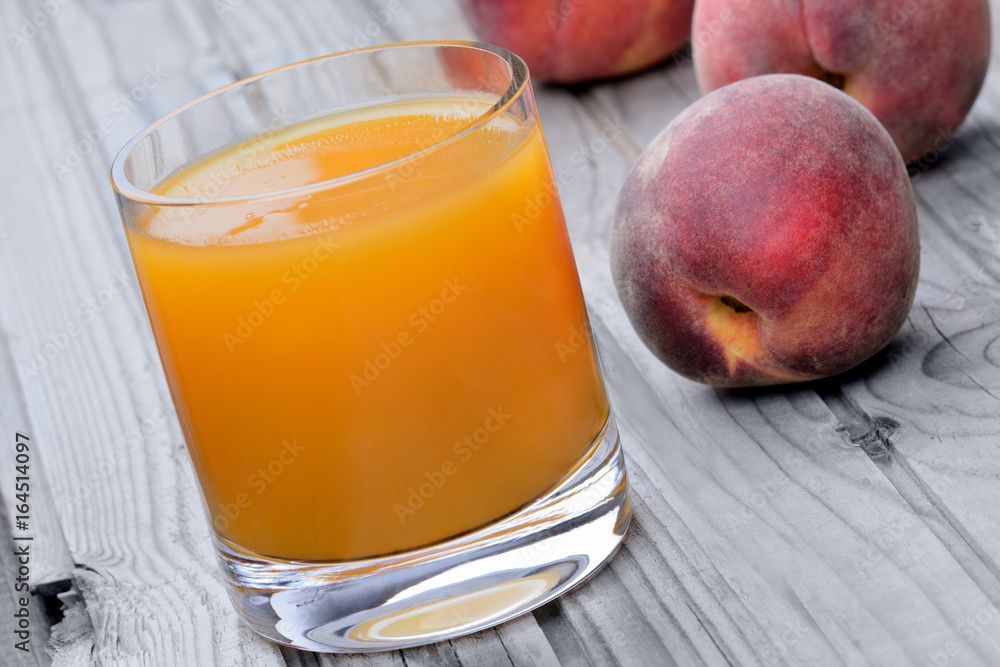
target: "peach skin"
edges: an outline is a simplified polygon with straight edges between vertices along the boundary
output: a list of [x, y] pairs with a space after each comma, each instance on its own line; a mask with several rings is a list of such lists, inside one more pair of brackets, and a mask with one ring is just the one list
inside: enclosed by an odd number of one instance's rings
[[619, 76], [642, 69], [661, 61], [686, 43], [690, 35], [694, 0], [616, 0], [612, 2], [593, 0], [460, 0], [460, 5], [479, 38], [507, 49], [522, 57], [536, 80], [569, 83]]
[[889, 131], [907, 164], [918, 159], [950, 136], [966, 117], [983, 84], [991, 50], [989, 0], [773, 0], [698, 0], [694, 14], [692, 43], [695, 69], [703, 93], [745, 78], [770, 73], [796, 73], [822, 79], [838, 87], [869, 109]]
[[890, 341], [907, 317], [914, 296], [919, 269], [919, 244], [914, 196], [904, 164], [888, 133], [869, 111], [843, 93], [814, 79], [796, 75], [769, 75], [740, 81], [707, 95], [683, 112], [647, 147], [629, 173], [618, 200], [611, 242], [611, 272], [624, 308], [641, 339], [660, 360], [687, 378], [714, 385], [735, 387], [803, 381], [841, 373], [873, 355]]

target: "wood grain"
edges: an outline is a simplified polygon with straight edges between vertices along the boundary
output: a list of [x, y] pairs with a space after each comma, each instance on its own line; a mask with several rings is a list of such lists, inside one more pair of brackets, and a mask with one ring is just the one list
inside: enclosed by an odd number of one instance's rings
[[[108, 665], [161, 661], [178, 664], [254, 662], [261, 655], [280, 662], [276, 647], [247, 641], [249, 634], [234, 619], [216, 573], [189, 464], [171, 411], [128, 260], [106, 176], [111, 155], [129, 134], [192, 94], [192, 80], [180, 75], [175, 93], [166, 80], [144, 97], [134, 92], [147, 65], [182, 73], [190, 52], [176, 47], [193, 43], [180, 29], [170, 35], [172, 10], [146, 4], [147, 15], [169, 39], [143, 41], [145, 48], [166, 50], [123, 58], [106, 41], [109, 29], [136, 41], [136, 20], [103, 24], [81, 3], [67, 3], [44, 31], [0, 65], [5, 86], [16, 91], [2, 128], [5, 173], [18, 172], [31, 180], [32, 188], [20, 188], [4, 201], [4, 227], [12, 231], [0, 249], [4, 330], [16, 323], [18, 332], [8, 339], [14, 363], [29, 370], [22, 379], [25, 402], [38, 441], [52, 444], [41, 457], [75, 567], [73, 577], [95, 629], [94, 653], [86, 657]], [[105, 117], [116, 125], [70, 173], [58, 175], [53, 167]], [[4, 3], [5, 26], [30, 13], [34, 5]], [[116, 115], [112, 98], [124, 95], [136, 105], [122, 118]], [[44, 345], [63, 334], [67, 341], [46, 356]], [[31, 365], [38, 351], [45, 361]]]
[[[0, 99], [0, 180], [6, 187], [0, 207], [0, 438], [25, 423], [45, 449], [39, 454], [47, 546], [40, 583], [68, 582], [66, 616], [51, 629], [54, 664], [249, 665], [879, 665], [1000, 664], [1000, 246], [1000, 82], [992, 75], [969, 121], [945, 152], [915, 176], [923, 244], [921, 285], [910, 321], [888, 350], [853, 374], [813, 385], [758, 392], [717, 391], [688, 382], [666, 370], [640, 343], [620, 307], [608, 272], [607, 241], [618, 189], [640, 148], [699, 95], [690, 64], [684, 56], [632, 78], [572, 89], [537, 86], [536, 93], [577, 259], [627, 452], [635, 493], [636, 521], [617, 559], [584, 587], [527, 616], [469, 637], [397, 653], [334, 657], [277, 648], [245, 631], [232, 612], [217, 574], [194, 480], [132, 273], [106, 173], [117, 148], [144, 125], [185, 101], [245, 75], [344, 48], [409, 39], [465, 39], [473, 37], [452, 1], [400, 0], [400, 11], [379, 22], [382, 0], [278, 2], [274, 0], [185, 0], [127, 3], [69, 0], [28, 43], [0, 54], [0, 85], [12, 94]], [[105, 118], [114, 125], [67, 173], [59, 167]], [[0, 6], [0, 25], [18, 27], [38, 6], [22, 0]], [[9, 477], [0, 472], [0, 494], [9, 508]], [[5, 583], [0, 583], [0, 613], [9, 606]]]

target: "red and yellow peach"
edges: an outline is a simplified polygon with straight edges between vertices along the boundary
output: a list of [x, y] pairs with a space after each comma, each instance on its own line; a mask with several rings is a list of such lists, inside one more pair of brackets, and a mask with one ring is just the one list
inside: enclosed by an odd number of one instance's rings
[[902, 158], [883, 126], [856, 101], [825, 83], [797, 75], [769, 75], [744, 80], [707, 95], [683, 112], [648, 146], [629, 173], [618, 201], [611, 243], [612, 274], [625, 310], [642, 340], [667, 365], [688, 378], [719, 386], [751, 386], [809, 380], [840, 373], [864, 361], [887, 344], [902, 325], [912, 304], [918, 276], [919, 245], [914, 197]]
[[798, 73], [831, 82], [869, 109], [890, 133], [907, 163], [917, 159], [955, 131], [968, 113], [982, 86], [990, 55], [990, 16], [988, 0], [882, 0], [873, 3], [856, 0], [770, 0], [764, 3], [747, 0], [698, 0], [694, 15], [692, 44], [696, 73], [702, 89], [706, 93], [739, 80], [768, 73]]
[[690, 36], [694, 0], [617, 0], [610, 2], [599, 0], [460, 0], [460, 4], [479, 38], [512, 51], [526, 61], [534, 79], [567, 83], [618, 76], [642, 69], [662, 60], [683, 46]]

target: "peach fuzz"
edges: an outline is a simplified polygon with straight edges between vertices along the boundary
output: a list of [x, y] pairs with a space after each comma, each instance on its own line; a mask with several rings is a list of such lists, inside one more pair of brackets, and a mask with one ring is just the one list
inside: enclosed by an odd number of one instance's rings
[[803, 381], [837, 374], [862, 362], [884, 347], [903, 324], [912, 303], [918, 278], [919, 244], [914, 196], [904, 164], [888, 133], [863, 106], [827, 84], [798, 75], [771, 75], [744, 80], [707, 95], [683, 112], [647, 147], [629, 173], [618, 201], [611, 242], [611, 272], [624, 307], [641, 340], [668, 366], [688, 378], [713, 385], [737, 387]]
[[610, 2], [599, 0], [460, 0], [460, 5], [480, 40], [508, 49], [525, 60], [535, 80], [569, 83], [618, 76], [645, 68], [662, 60], [683, 46], [690, 36], [694, 0], [617, 0]]
[[882, 0], [873, 3], [856, 0], [698, 0], [694, 15], [692, 44], [695, 68], [701, 88], [706, 93], [736, 81], [767, 73], [797, 73], [828, 81], [865, 105], [887, 129], [908, 164], [949, 137], [966, 117], [983, 84], [990, 54], [990, 14], [988, 0]]

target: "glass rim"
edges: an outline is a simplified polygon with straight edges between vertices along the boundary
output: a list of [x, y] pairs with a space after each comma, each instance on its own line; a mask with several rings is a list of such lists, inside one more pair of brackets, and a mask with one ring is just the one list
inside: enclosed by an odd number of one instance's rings
[[[126, 142], [115, 157], [110, 170], [110, 181], [117, 195], [131, 202], [160, 207], [198, 207], [266, 201], [316, 193], [363, 179], [404, 164], [415, 157], [434, 150], [458, 140], [478, 130], [504, 112], [522, 96], [529, 83], [529, 72], [526, 64], [519, 56], [501, 47], [477, 41], [457, 40], [425, 40], [393, 43], [337, 52], [300, 61], [265, 71], [233, 82], [204, 94], [172, 110], [151, 123]], [[344, 175], [279, 191], [233, 197], [210, 197], [188, 198], [160, 195], [135, 185], [125, 174], [125, 164], [135, 148], [161, 126], [202, 103], [221, 94], [294, 68], [311, 63], [366, 52], [382, 51], [410, 47], [464, 47], [489, 52], [505, 60], [511, 68], [511, 83], [493, 106], [457, 132], [405, 156]], [[206, 156], [194, 157], [194, 161]]]

